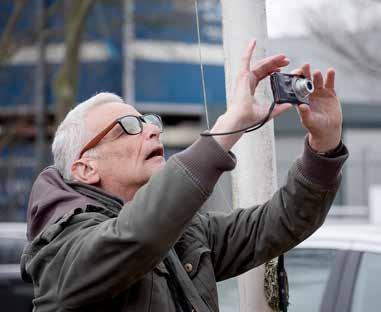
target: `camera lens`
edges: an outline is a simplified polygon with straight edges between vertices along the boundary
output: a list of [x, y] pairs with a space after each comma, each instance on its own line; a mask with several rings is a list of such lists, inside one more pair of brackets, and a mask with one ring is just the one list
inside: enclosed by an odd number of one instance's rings
[[296, 78], [293, 84], [293, 88], [296, 96], [301, 99], [304, 99], [314, 92], [314, 86], [312, 81], [308, 79], [304, 78]]
[[307, 89], [310, 90], [312, 90], [312, 93], [314, 88], [312, 82], [310, 81], [308, 81], [306, 87], [307, 85]]

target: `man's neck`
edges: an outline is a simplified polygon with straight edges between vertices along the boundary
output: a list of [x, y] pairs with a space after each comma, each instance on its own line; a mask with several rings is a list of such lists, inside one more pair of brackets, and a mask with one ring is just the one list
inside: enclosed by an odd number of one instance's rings
[[131, 201], [133, 198], [135, 194], [141, 186], [130, 186], [126, 188], [126, 187], [116, 183], [111, 183], [108, 185], [102, 185], [101, 183], [100, 188], [101, 188], [107, 192], [122, 199], [125, 202]]

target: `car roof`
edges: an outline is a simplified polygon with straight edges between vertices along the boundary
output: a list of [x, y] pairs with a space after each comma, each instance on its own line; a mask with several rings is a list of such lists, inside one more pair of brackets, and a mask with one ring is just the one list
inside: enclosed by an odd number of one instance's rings
[[381, 225], [369, 224], [351, 224], [331, 223], [327, 223], [320, 228], [310, 237], [299, 245], [300, 248], [320, 248], [331, 249], [352, 250], [381, 253]]
[[3, 237], [12, 238], [17, 238], [26, 239], [26, 235], [27, 227], [26, 223], [16, 222], [0, 222], [0, 238], [5, 238]]

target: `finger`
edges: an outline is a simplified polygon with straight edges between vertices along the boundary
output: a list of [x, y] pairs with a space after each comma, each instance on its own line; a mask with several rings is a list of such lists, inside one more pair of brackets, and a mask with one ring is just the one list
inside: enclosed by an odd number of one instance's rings
[[304, 64], [302, 67], [302, 73], [306, 78], [311, 80], [311, 75], [310, 64]]
[[256, 44], [256, 40], [254, 38], [249, 44], [246, 49], [241, 60], [241, 71], [244, 72], [250, 71], [250, 64], [254, 49], [255, 49]]
[[296, 75], [303, 75], [303, 73], [302, 69], [295, 69], [291, 71], [291, 74]]
[[279, 116], [287, 111], [292, 108], [292, 104], [287, 103], [287, 104], [276, 105], [272, 113], [271, 114], [270, 119]]
[[303, 124], [307, 126], [309, 125], [312, 117], [312, 113], [310, 107], [306, 104], [301, 104], [297, 106], [297, 110], [301, 119]]
[[282, 67], [289, 65], [289, 61], [284, 54], [279, 54], [274, 56], [268, 57], [260, 61], [256, 62], [252, 71], [259, 81], [260, 80], [261, 80], [269, 75], [275, 71], [277, 71]]
[[334, 89], [335, 85], [335, 70], [333, 68], [329, 68], [327, 72], [325, 78], [325, 85], [324, 83], [325, 88], [332, 89]]
[[320, 70], [315, 70], [313, 74], [313, 82], [315, 89], [322, 89], [323, 87], [323, 79], [322, 74]]

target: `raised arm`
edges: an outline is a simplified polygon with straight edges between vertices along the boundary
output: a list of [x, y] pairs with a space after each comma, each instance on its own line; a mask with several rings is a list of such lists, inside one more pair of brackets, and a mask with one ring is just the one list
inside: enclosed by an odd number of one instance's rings
[[308, 132], [303, 156], [294, 164], [289, 173], [286, 185], [279, 189], [269, 201], [263, 205], [246, 210], [238, 210], [230, 215], [208, 214], [206, 218], [202, 218], [212, 252], [217, 279], [221, 280], [241, 273], [275, 257], [295, 246], [315, 231], [323, 222], [333, 201], [339, 185], [341, 168], [348, 155], [346, 147], [341, 143], [342, 117], [341, 105], [334, 89], [335, 72], [332, 68], [328, 70], [324, 80], [319, 70], [315, 71], [311, 78], [310, 67], [308, 63], [292, 73], [301, 74], [314, 81], [315, 91], [310, 97], [310, 105], [304, 104], [297, 107], [301, 122]]
[[323, 223], [336, 194], [340, 180], [340, 171], [343, 164], [348, 155], [346, 149], [343, 144], [331, 158], [321, 156], [312, 151], [306, 139], [304, 154], [293, 165], [288, 174], [287, 183], [276, 192], [269, 201], [262, 205], [246, 209], [238, 209], [230, 214], [212, 213], [200, 217], [212, 252], [212, 259], [217, 280], [221, 280], [238, 275], [259, 265], [291, 249], [309, 236]]

